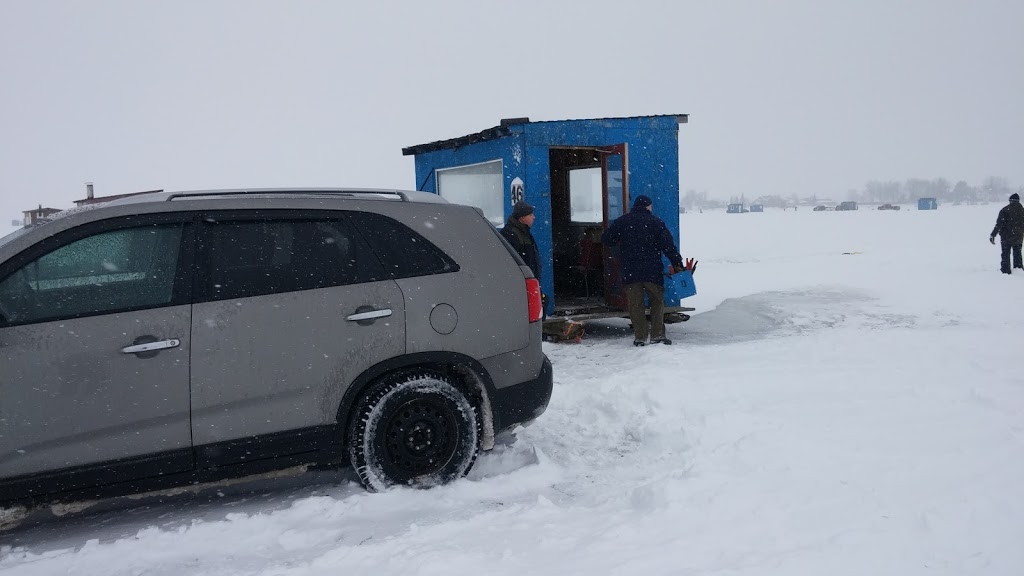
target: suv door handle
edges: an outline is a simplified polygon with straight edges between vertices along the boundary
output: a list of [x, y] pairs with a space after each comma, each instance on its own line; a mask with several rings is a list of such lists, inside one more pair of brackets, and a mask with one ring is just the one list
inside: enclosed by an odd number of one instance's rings
[[127, 354], [135, 354], [149, 352], [176, 347], [180, 345], [180, 339], [167, 339], [169, 340], [158, 341], [139, 344], [126, 347], [121, 349], [121, 352]]
[[353, 321], [357, 322], [370, 320], [371, 321], [380, 318], [388, 317], [392, 315], [392, 310], [386, 308], [384, 309], [373, 309], [352, 314], [346, 317], [346, 321]]

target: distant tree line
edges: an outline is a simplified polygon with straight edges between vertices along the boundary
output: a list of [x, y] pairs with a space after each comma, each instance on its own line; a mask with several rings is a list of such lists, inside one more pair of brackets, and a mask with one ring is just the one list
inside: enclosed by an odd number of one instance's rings
[[725, 208], [725, 203], [719, 200], [713, 198], [709, 198], [707, 191], [698, 192], [692, 189], [687, 191], [680, 197], [680, 211], [686, 210], [711, 209]]
[[[940, 203], [965, 204], [1005, 201], [1014, 191], [1024, 195], [1024, 187], [1013, 188], [1005, 178], [992, 176], [985, 179], [978, 185], [972, 185], [962, 180], [952, 183], [945, 178], [927, 179], [912, 178], [905, 181], [868, 181], [861, 190], [850, 189], [843, 195], [814, 195], [802, 197], [796, 194], [787, 195], [760, 195], [749, 198], [745, 195], [731, 197], [728, 203], [759, 204], [773, 208], [782, 208], [796, 206], [810, 206], [843, 200], [851, 200], [867, 204], [891, 203], [896, 204], [915, 203], [919, 197], [936, 197]], [[728, 202], [709, 197], [708, 191], [698, 192], [691, 189], [682, 194], [680, 200], [680, 210], [723, 209]]]
[[1005, 201], [1013, 192], [1024, 192], [1024, 188], [1013, 189], [1005, 177], [987, 177], [980, 185], [971, 185], [962, 179], [954, 184], [944, 178], [929, 180], [912, 178], [901, 183], [897, 181], [882, 182], [878, 181], [868, 181], [862, 190], [851, 190], [847, 199], [865, 203], [900, 203], [915, 202], [918, 198], [927, 197], [937, 198], [940, 202], [951, 203], [977, 203]]

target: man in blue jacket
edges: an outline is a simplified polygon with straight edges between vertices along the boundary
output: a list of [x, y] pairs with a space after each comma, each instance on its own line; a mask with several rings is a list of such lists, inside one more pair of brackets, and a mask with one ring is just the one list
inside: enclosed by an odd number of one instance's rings
[[620, 246], [621, 276], [627, 297], [629, 314], [633, 325], [635, 346], [645, 346], [648, 335], [648, 325], [644, 303], [645, 292], [650, 303], [651, 319], [650, 334], [652, 343], [672, 344], [665, 336], [664, 311], [664, 287], [662, 254], [670, 260], [673, 272], [684, 269], [683, 260], [675, 245], [672, 235], [663, 221], [652, 213], [652, 200], [647, 196], [641, 195], [636, 198], [630, 211], [613, 222], [602, 236], [603, 243], [608, 247]]

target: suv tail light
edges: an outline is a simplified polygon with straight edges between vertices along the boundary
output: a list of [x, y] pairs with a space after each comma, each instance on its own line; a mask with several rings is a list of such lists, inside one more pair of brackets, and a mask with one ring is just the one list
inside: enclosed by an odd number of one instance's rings
[[528, 302], [528, 312], [529, 322], [532, 323], [541, 320], [542, 316], [542, 300], [539, 282], [536, 278], [526, 279], [526, 287]]

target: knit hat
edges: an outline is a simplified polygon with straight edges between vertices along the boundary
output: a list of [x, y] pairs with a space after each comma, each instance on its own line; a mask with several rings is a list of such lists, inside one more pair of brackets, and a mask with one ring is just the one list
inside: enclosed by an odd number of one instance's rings
[[513, 219], [517, 219], [534, 214], [534, 207], [522, 200], [516, 202], [513, 208], [511, 216]]
[[1015, 193], [1013, 193], [1009, 198], [1010, 203], [1011, 202], [1019, 202], [1020, 200], [1019, 194]]
[[653, 204], [651, 198], [645, 195], [640, 195], [636, 197], [633, 203], [633, 209], [640, 209], [645, 208]]

